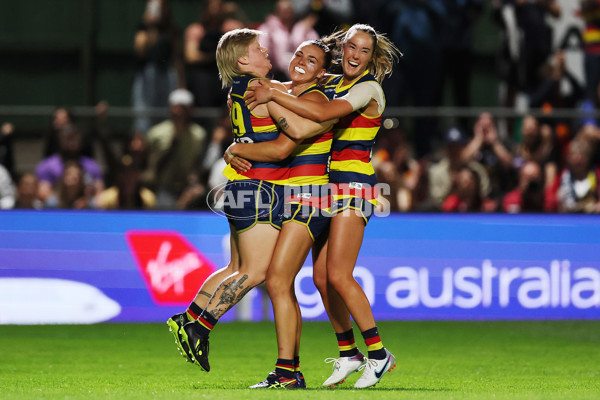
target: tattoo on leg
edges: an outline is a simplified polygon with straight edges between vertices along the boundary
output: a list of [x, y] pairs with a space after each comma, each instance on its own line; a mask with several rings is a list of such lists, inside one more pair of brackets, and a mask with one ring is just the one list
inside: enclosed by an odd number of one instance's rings
[[209, 300], [212, 296], [212, 294], [205, 291], [200, 290], [198, 293], [198, 295], [201, 295], [209, 298]]
[[207, 310], [213, 317], [218, 318], [220, 317], [238, 302], [252, 287], [242, 285], [248, 279], [248, 275], [243, 275], [239, 280], [235, 279], [231, 282], [227, 283], [223, 283], [219, 286], [222, 290], [218, 302], [212, 310]]

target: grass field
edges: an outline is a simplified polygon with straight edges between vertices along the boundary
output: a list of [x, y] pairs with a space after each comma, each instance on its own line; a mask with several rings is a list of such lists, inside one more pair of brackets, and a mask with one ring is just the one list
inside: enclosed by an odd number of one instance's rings
[[321, 389], [320, 385], [331, 371], [331, 364], [323, 364], [324, 357], [336, 356], [336, 345], [329, 323], [305, 322], [302, 342], [301, 363], [309, 388], [301, 391], [249, 390], [245, 387], [264, 379], [275, 366], [276, 348], [273, 325], [269, 323], [223, 323], [216, 327], [211, 339], [211, 372], [207, 373], [184, 361], [177, 351], [165, 324], [105, 324], [86, 326], [0, 326], [0, 399], [88, 399], [92, 398], [147, 399], [273, 399], [461, 399], [515, 398], [528, 399], [600, 399], [600, 321], [539, 321], [535, 322], [379, 322], [379, 329], [385, 344], [397, 356], [398, 366], [374, 388], [356, 391], [351, 387], [359, 374], [352, 375], [345, 384], [335, 389]]

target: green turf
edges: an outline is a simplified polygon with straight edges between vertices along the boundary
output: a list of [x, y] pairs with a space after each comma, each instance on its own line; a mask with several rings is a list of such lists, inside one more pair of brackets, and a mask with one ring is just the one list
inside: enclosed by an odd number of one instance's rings
[[[536, 322], [379, 322], [383, 343], [397, 356], [398, 366], [374, 388], [354, 391], [352, 385], [359, 375], [352, 376], [344, 385], [334, 389], [320, 389], [320, 385], [331, 371], [331, 364], [323, 364], [323, 358], [336, 355], [336, 344], [329, 323], [305, 322], [300, 363], [310, 389], [303, 391], [277, 390], [249, 390], [244, 388], [263, 379], [274, 366], [276, 351], [273, 325], [269, 323], [222, 323], [216, 327], [211, 339], [211, 372], [207, 374], [196, 366], [186, 363], [177, 351], [165, 324], [103, 324], [87, 326], [0, 326], [0, 399], [41, 399], [45, 398], [82, 399], [99, 398], [138, 399], [270, 399], [274, 398], [305, 399], [479, 399], [502, 398], [543, 399], [600, 399], [600, 321], [540, 321]], [[356, 331], [358, 345], [364, 349], [360, 335]]]

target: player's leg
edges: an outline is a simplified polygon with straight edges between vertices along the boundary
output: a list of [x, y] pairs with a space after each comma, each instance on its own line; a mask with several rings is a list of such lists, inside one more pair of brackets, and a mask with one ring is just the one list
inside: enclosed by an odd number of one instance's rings
[[331, 375], [324, 381], [323, 386], [331, 387], [343, 383], [347, 377], [358, 370], [363, 364], [365, 359], [362, 353], [358, 349], [356, 345], [349, 312], [343, 300], [328, 281], [327, 276], [327, 261], [326, 263], [328, 243], [327, 232], [315, 242], [312, 250], [313, 258], [313, 278], [315, 285], [319, 291], [326, 311], [335, 333], [339, 351], [339, 358], [326, 358], [325, 362], [329, 363], [333, 363], [333, 370]]
[[296, 349], [298, 344], [299, 315], [299, 309], [294, 292], [294, 280], [309, 252], [313, 242], [306, 227], [296, 223], [290, 222], [284, 224], [267, 274], [266, 285], [273, 307], [278, 347], [278, 357], [275, 371], [277, 376], [282, 378], [280, 384], [284, 385], [288, 383], [292, 384], [296, 383], [295, 364]]
[[194, 300], [188, 307], [186, 311], [182, 313], [175, 314], [166, 322], [169, 327], [169, 331], [173, 334], [177, 347], [184, 358], [189, 362], [194, 363], [194, 358], [192, 353], [187, 344], [183, 339], [181, 330], [186, 323], [195, 321], [200, 316], [219, 284], [227, 277], [239, 270], [239, 265], [240, 261], [236, 235], [234, 226], [230, 225], [231, 234], [230, 235], [230, 251], [231, 255], [229, 263], [226, 267], [220, 269], [209, 276], [202, 285]]
[[264, 281], [269, 264], [279, 232], [276, 228], [269, 224], [257, 224], [248, 230], [238, 234], [238, 248], [241, 261], [239, 270], [222, 281], [197, 321], [185, 325], [181, 335], [190, 348], [197, 364], [207, 371], [211, 368], [208, 362], [208, 337], [218, 320], [246, 294], [251, 289]]
[[395, 358], [383, 345], [377, 329], [369, 301], [361, 287], [355, 279], [352, 274], [364, 236], [365, 218], [353, 209], [346, 209], [333, 217], [331, 222], [327, 253], [327, 272], [328, 280], [333, 288], [339, 293], [354, 320], [358, 325], [368, 350], [368, 359], [362, 376], [354, 386], [358, 388], [372, 386], [377, 383], [383, 374], [395, 366]]

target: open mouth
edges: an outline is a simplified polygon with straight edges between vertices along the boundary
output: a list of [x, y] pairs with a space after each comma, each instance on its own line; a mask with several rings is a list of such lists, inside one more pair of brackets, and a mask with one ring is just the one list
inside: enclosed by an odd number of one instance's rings
[[359, 66], [359, 64], [355, 62], [351, 61], [348, 61], [348, 64], [353, 67], [355, 68]]
[[307, 72], [302, 68], [297, 66], [294, 69], [297, 73], [304, 74]]

